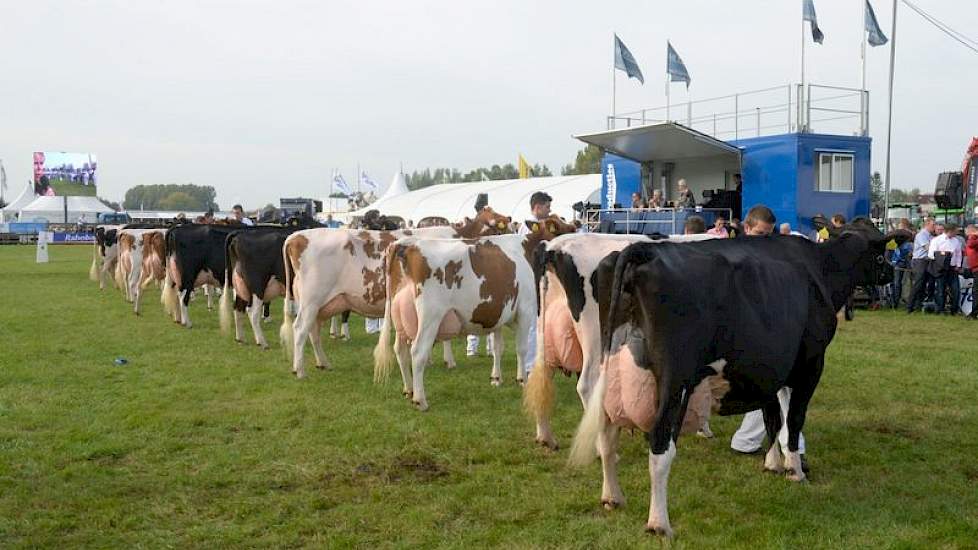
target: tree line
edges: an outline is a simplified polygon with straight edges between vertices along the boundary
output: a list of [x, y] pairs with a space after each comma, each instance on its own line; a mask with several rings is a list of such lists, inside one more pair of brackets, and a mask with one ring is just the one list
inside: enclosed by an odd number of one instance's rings
[[[517, 179], [519, 175], [518, 167], [511, 162], [503, 165], [495, 164], [491, 166], [478, 168], [464, 172], [455, 168], [440, 168], [419, 170], [405, 175], [406, 182], [409, 189], [414, 190], [441, 183], [455, 183]], [[588, 145], [577, 153], [574, 161], [563, 166], [560, 171], [561, 175], [593, 174], [601, 172], [601, 151], [597, 146]], [[531, 166], [530, 177], [546, 177], [555, 175], [547, 165], [538, 163]]]
[[216, 191], [213, 186], [188, 184], [155, 184], [153, 185], [138, 185], [127, 190], [122, 206], [128, 210], [157, 210], [180, 211], [195, 211], [220, 210], [216, 201]]

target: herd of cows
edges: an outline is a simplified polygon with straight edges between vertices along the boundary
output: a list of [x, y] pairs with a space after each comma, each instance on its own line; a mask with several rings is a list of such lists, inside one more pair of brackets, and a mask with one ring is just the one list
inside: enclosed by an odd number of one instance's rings
[[[555, 395], [554, 373], [578, 374], [577, 391], [585, 410], [570, 452], [573, 464], [587, 464], [600, 455], [603, 475], [601, 503], [611, 509], [625, 502], [617, 477], [617, 445], [621, 428], [638, 428], [647, 434], [652, 491], [647, 529], [661, 535], [672, 535], [667, 508], [667, 483], [679, 433], [708, 429], [709, 414], [733, 415], [761, 409], [769, 444], [763, 468], [805, 481], [797, 445], [810, 400], [822, 374], [826, 349], [836, 332], [837, 316], [856, 286], [873, 284], [887, 264], [881, 261], [887, 242], [909, 238], [900, 234], [884, 235], [863, 218], [831, 231], [833, 237], [819, 245], [794, 235], [716, 239], [704, 235], [656, 236], [583, 233], [556, 216], [529, 222], [515, 235], [512, 220], [486, 207], [475, 217], [450, 226], [388, 231], [241, 225], [99, 226], [90, 276], [102, 288], [114, 282], [140, 314], [142, 293], [154, 283], [162, 288], [161, 303], [174, 321], [190, 329], [191, 296], [202, 288], [210, 307], [220, 287], [221, 328], [243, 343], [247, 315], [256, 345], [268, 347], [261, 323], [271, 301], [282, 296], [285, 310], [279, 335], [296, 377], [305, 377], [304, 347], [311, 342], [317, 368], [331, 367], [321, 340], [322, 324], [353, 313], [384, 320], [374, 354], [374, 380], [386, 381], [396, 361], [403, 381], [403, 394], [421, 410], [428, 409], [423, 376], [435, 344], [441, 340], [446, 366], [455, 366], [449, 340], [471, 334], [490, 334], [493, 354], [492, 385], [500, 384], [504, 326], [512, 327], [516, 342], [516, 380], [524, 385], [524, 407], [536, 421], [536, 442], [556, 450], [558, 446], [550, 425]], [[783, 417], [776, 393], [791, 388], [789, 408]], [[785, 450], [776, 441], [784, 421], [789, 441]], [[531, 347], [536, 350], [534, 365], [523, 364]]]

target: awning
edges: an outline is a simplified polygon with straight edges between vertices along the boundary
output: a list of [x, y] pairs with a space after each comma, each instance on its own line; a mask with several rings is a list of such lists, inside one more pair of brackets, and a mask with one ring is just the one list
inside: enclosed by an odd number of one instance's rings
[[579, 140], [600, 147], [606, 151], [638, 162], [659, 161], [672, 161], [686, 159], [723, 156], [739, 159], [740, 150], [735, 146], [674, 122], [667, 122], [572, 136]]

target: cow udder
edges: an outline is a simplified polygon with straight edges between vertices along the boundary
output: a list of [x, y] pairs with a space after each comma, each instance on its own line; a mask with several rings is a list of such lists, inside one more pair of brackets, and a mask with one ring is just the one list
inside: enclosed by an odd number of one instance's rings
[[[651, 371], [638, 366], [628, 345], [619, 347], [617, 352], [608, 357], [603, 366], [607, 382], [604, 404], [605, 411], [613, 425], [625, 428], [637, 428], [647, 433], [652, 429], [657, 405], [657, 386], [655, 377]], [[681, 433], [695, 433], [709, 417], [713, 397], [710, 391], [709, 379], [705, 379], [693, 390], [681, 428]]]
[[[417, 311], [414, 304], [414, 294], [410, 288], [405, 287], [396, 293], [391, 304], [391, 319], [399, 338], [409, 342], [416, 339], [418, 332], [418, 320]], [[448, 340], [462, 333], [462, 324], [458, 315], [451, 310], [441, 319], [437, 334], [436, 341]]]
[[545, 363], [548, 368], [562, 369], [567, 374], [582, 372], [583, 357], [581, 348], [566, 299], [560, 299], [548, 302], [545, 313], [544, 331], [545, 345]]

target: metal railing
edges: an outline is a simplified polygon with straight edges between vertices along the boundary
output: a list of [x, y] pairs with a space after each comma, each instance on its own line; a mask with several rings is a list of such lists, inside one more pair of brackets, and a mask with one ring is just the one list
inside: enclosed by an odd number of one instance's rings
[[673, 121], [720, 139], [731, 140], [780, 133], [807, 132], [832, 133], [846, 135], [868, 135], [869, 119], [869, 96], [866, 90], [808, 83], [804, 87], [800, 84], [789, 84], [688, 102], [618, 113], [606, 117], [607, 129], [612, 129]]
[[[624, 226], [626, 234], [649, 234], [645, 226], [652, 225], [654, 232], [671, 235], [683, 233], [685, 221], [689, 217], [694, 215], [711, 218], [707, 222], [708, 226], [717, 215], [723, 215], [727, 221], [732, 218], [732, 210], [728, 208], [706, 208], [698, 206], [694, 208], [645, 208], [641, 209], [623, 208], [595, 209], [585, 211], [583, 224], [589, 232], [597, 232], [603, 222], [609, 221], [616, 227]], [[665, 219], [647, 219], [647, 213], [659, 213], [668, 215]], [[623, 219], [618, 216], [604, 216], [604, 214], [625, 214]], [[632, 226], [643, 226], [641, 231], [632, 231]], [[702, 216], [709, 213], [711, 216]], [[619, 219], [607, 219], [611, 217]]]

